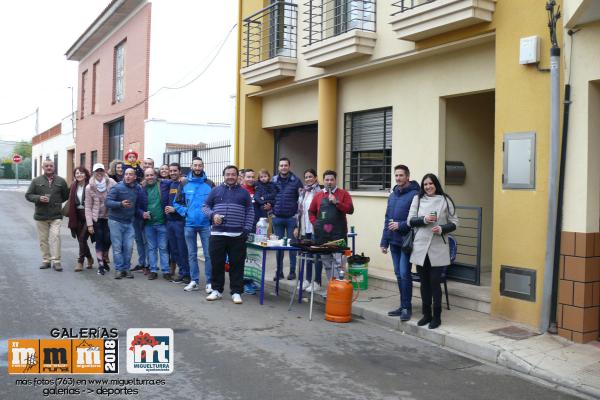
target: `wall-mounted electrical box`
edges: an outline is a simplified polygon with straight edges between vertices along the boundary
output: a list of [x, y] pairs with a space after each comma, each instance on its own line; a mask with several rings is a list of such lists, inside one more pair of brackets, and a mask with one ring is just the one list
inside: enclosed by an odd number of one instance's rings
[[540, 36], [531, 36], [529, 37], [525, 37], [520, 39], [519, 63], [522, 65], [539, 63], [540, 59]]

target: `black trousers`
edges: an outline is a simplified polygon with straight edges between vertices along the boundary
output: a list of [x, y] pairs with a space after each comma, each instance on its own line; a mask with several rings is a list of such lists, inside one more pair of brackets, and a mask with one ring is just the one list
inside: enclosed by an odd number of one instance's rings
[[85, 218], [85, 209], [77, 209], [78, 224], [77, 231], [77, 238], [79, 247], [79, 251], [78, 262], [83, 263], [84, 258], [92, 258], [88, 243], [89, 234]]
[[433, 307], [441, 307], [442, 296], [441, 283], [441, 278], [443, 267], [432, 267], [428, 256], [427, 255], [423, 266], [417, 266], [417, 272], [419, 273], [421, 282], [420, 291], [423, 306], [427, 306], [431, 307], [433, 299]]
[[243, 282], [244, 268], [246, 256], [246, 235], [242, 235], [237, 237], [232, 237], [216, 235], [211, 235], [209, 242], [209, 250], [212, 266], [212, 274], [211, 281], [212, 289], [223, 293], [225, 278], [225, 272], [224, 267], [227, 255], [229, 258], [229, 277], [231, 294], [243, 294]]

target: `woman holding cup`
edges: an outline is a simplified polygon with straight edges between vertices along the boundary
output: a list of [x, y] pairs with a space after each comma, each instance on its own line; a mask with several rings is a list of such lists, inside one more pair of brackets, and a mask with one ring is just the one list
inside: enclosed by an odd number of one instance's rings
[[421, 285], [420, 289], [422, 302], [423, 316], [417, 323], [420, 327], [429, 323], [429, 329], [435, 329], [441, 325], [442, 296], [441, 285], [442, 268], [450, 265], [450, 256], [448, 242], [445, 235], [455, 230], [459, 223], [456, 213], [454, 203], [450, 197], [444, 192], [436, 175], [429, 173], [423, 177], [419, 194], [413, 198], [408, 217], [408, 224], [415, 229], [415, 234], [410, 262], [416, 264], [421, 280]]

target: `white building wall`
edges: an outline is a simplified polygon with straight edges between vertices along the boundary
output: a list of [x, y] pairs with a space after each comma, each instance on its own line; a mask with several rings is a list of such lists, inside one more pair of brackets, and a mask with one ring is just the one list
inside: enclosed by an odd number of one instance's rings
[[[231, 125], [227, 124], [197, 124], [170, 122], [164, 120], [153, 119], [145, 121], [145, 131], [144, 140], [145, 156], [154, 159], [156, 167], [162, 164], [163, 157], [166, 147], [166, 143], [191, 144], [220, 142], [228, 140], [233, 147], [233, 130]], [[229, 158], [232, 160], [232, 153]]]
[[[75, 148], [71, 118], [68, 116], [61, 121], [61, 134], [40, 143], [32, 146], [32, 177], [38, 176], [40, 169], [39, 161], [41, 155], [43, 161], [47, 158], [54, 160], [54, 155], [58, 154], [58, 163], [57, 167], [58, 175], [64, 177], [69, 182], [71, 178], [66, 176], [67, 166], [67, 151]], [[37, 171], [35, 170], [36, 164], [37, 159]]]

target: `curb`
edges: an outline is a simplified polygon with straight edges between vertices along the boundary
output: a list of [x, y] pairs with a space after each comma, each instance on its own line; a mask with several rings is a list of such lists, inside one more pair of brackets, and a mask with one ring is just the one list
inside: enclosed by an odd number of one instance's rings
[[[352, 307], [352, 315], [401, 332], [408, 335], [422, 339], [440, 346], [445, 347], [480, 360], [498, 365], [521, 374], [534, 377], [561, 388], [565, 388], [593, 398], [600, 398], [600, 389], [588, 386], [559, 376], [551, 372], [535, 366], [510, 352], [497, 346], [472, 340], [468, 340], [460, 336], [448, 333], [442, 329], [431, 330], [417, 326], [413, 320], [405, 323], [396, 318], [391, 318], [386, 315], [366, 308], [356, 303]], [[291, 295], [291, 287], [280, 284], [279, 290], [280, 294]], [[265, 290], [270, 289], [275, 290], [275, 282], [265, 282]], [[314, 302], [318, 304], [325, 304], [320, 296], [315, 296]]]

